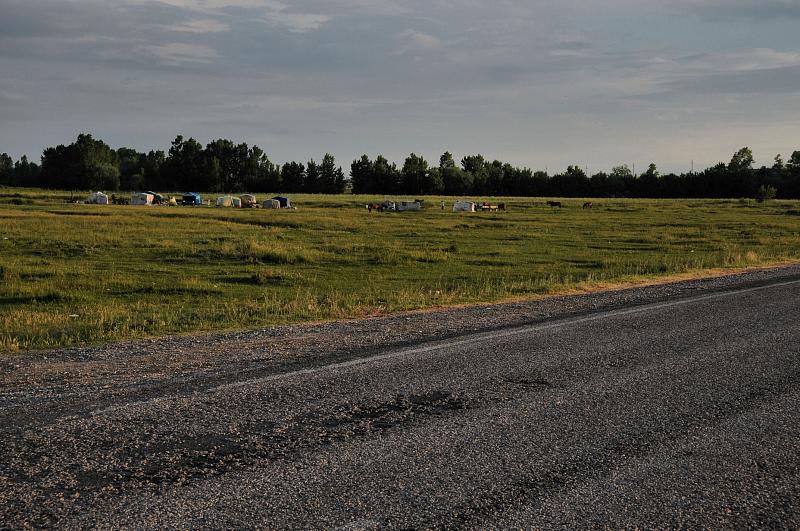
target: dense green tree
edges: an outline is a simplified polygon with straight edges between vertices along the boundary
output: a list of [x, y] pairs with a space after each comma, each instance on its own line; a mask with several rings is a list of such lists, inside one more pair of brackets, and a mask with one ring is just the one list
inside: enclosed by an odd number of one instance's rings
[[728, 166], [729, 171], [742, 171], [751, 170], [754, 160], [751, 149], [747, 147], [743, 147], [734, 154]]
[[249, 170], [253, 170], [256, 168], [248, 168], [249, 159], [251, 152], [246, 143], [236, 144], [227, 139], [218, 139], [206, 145], [206, 156], [212, 163], [216, 160], [220, 169], [219, 176], [222, 191], [229, 192], [245, 192], [245, 182], [248, 177]]
[[440, 157], [437, 180], [440, 178], [442, 185], [442, 193], [449, 195], [464, 195], [468, 193], [471, 188], [471, 181], [467, 173], [457, 167], [451, 153], [445, 151]]
[[419, 156], [412, 152], [406, 159], [401, 171], [402, 177], [402, 185], [401, 187], [402, 193], [420, 195], [424, 194], [426, 185], [426, 180], [428, 176], [428, 164], [423, 157]]
[[659, 197], [661, 192], [660, 187], [661, 183], [660, 178], [660, 174], [655, 164], [651, 163], [646, 171], [642, 173], [635, 189], [635, 195], [639, 197]]
[[592, 175], [589, 180], [590, 197], [608, 197], [609, 181], [609, 175], [604, 172], [599, 172]]
[[504, 188], [504, 181], [505, 177], [503, 169], [503, 164], [498, 160], [496, 160], [486, 166], [486, 178], [484, 182], [484, 193], [490, 195], [495, 196], [502, 195]]
[[444, 189], [443, 193], [448, 195], [463, 196], [468, 194], [472, 189], [472, 182], [471, 175], [460, 168], [456, 167], [440, 169]]
[[[412, 153], [405, 161], [402, 170], [381, 155], [372, 162], [366, 154], [350, 165], [352, 192], [376, 194], [415, 194], [548, 196], [661, 197], [762, 197], [773, 189], [779, 198], [800, 198], [800, 151], [794, 151], [787, 161], [779, 154], [772, 165], [755, 168], [752, 151], [745, 147], [733, 154], [729, 163], [720, 163], [701, 172], [660, 175], [654, 163], [638, 177], [625, 165], [614, 167], [610, 173], [599, 172], [588, 178], [579, 166], [569, 166], [566, 171], [551, 177], [545, 172], [516, 167], [498, 160], [488, 162], [481, 154], [462, 157], [459, 168], [450, 152], [443, 153], [436, 167], [430, 168], [424, 158]], [[329, 153], [318, 166], [312, 159], [307, 167], [294, 161], [280, 168], [271, 162], [262, 149], [220, 138], [203, 147], [195, 139], [176, 136], [167, 155], [162, 151], [151, 151], [147, 154], [123, 147], [115, 150], [88, 134], [80, 134], [72, 144], [46, 148], [42, 156], [42, 168], [23, 157], [15, 163], [7, 154], [0, 154], [0, 184], [16, 186], [38, 186], [67, 189], [130, 189], [220, 191], [274, 191], [324, 193], [341, 193], [348, 186], [344, 173]]]
[[754, 179], [753, 168], [754, 158], [751, 150], [747, 147], [743, 147], [734, 154], [727, 168], [727, 175], [715, 175], [714, 192], [717, 197], [754, 197], [757, 191], [757, 184]]
[[800, 170], [800, 151], [794, 151], [791, 156], [787, 164], [787, 167], [792, 170]]
[[533, 172], [527, 168], [517, 168], [506, 162], [503, 166], [503, 176], [504, 180], [503, 187], [501, 191], [502, 195], [526, 196], [530, 196], [534, 194], [534, 185]]
[[68, 146], [60, 145], [54, 148], [48, 148], [43, 152], [41, 173], [43, 184], [48, 187], [67, 189], [76, 189], [83, 188], [113, 190], [117, 190], [120, 184], [119, 175], [119, 162], [116, 152], [103, 142], [92, 138], [90, 134], [79, 134], [75, 143]]
[[531, 185], [531, 190], [529, 195], [534, 196], [542, 196], [549, 195], [550, 177], [546, 171], [537, 171], [533, 173]]
[[444, 183], [442, 174], [439, 167], [435, 167], [428, 170], [423, 180], [422, 193], [424, 195], [440, 195], [444, 193]]
[[14, 162], [12, 158], [6, 153], [0, 153], [0, 185], [13, 185], [14, 169]]
[[[165, 152], [159, 150], [151, 150], [144, 156], [140, 170], [143, 180], [143, 185], [138, 189], [153, 189], [176, 190], [178, 187], [171, 182], [162, 182], [161, 179], [162, 174], [161, 169], [166, 160]], [[133, 190], [136, 188], [129, 188]]]
[[30, 187], [34, 187], [41, 186], [41, 170], [40, 166], [33, 162], [29, 162], [27, 156], [23, 155], [20, 159], [14, 163], [14, 170], [12, 179], [15, 186]]
[[243, 175], [242, 180], [245, 190], [252, 192], [278, 192], [282, 187], [282, 178], [280, 169], [273, 163], [270, 160], [260, 147], [254, 145], [248, 151], [243, 169]]
[[303, 191], [305, 180], [305, 166], [301, 163], [294, 162], [284, 163], [281, 170], [282, 191], [292, 193]]
[[375, 189], [374, 168], [372, 162], [365, 153], [360, 159], [352, 161], [350, 174], [353, 194], [365, 194], [374, 193]]
[[133, 149], [125, 147], [122, 147], [116, 150], [119, 166], [120, 189], [125, 190], [140, 190], [145, 188], [145, 186], [142, 166], [144, 161], [145, 155]]
[[223, 190], [223, 182], [221, 176], [222, 170], [219, 159], [214, 156], [209, 156], [200, 143], [192, 138], [184, 140], [183, 136], [178, 135], [172, 143], [168, 156], [162, 166], [162, 182], [175, 183], [175, 188], [185, 191], [200, 191], [217, 192]]
[[605, 196], [612, 197], [623, 197], [630, 194], [635, 186], [636, 178], [630, 168], [625, 164], [612, 168], [608, 178]]
[[590, 189], [589, 180], [583, 169], [576, 165], [570, 165], [564, 173], [553, 176], [551, 186], [562, 193], [552, 195], [561, 195], [567, 197], [585, 197], [589, 195]]
[[461, 161], [462, 168], [469, 176], [472, 186], [472, 193], [478, 194], [482, 194], [486, 193], [486, 187], [487, 175], [486, 162], [483, 156], [479, 154], [477, 155], [471, 155], [463, 157]]
[[326, 153], [320, 166], [320, 179], [319, 192], [329, 194], [338, 194], [343, 192], [345, 185], [345, 181], [344, 174], [341, 168], [336, 166], [334, 156]]
[[440, 157], [439, 165], [439, 169], [443, 171], [447, 169], [455, 168], [455, 162], [452, 155], [449, 151], [445, 151]]
[[308, 193], [318, 193], [320, 190], [320, 169], [318, 164], [312, 159], [307, 162], [302, 189], [303, 192]]
[[375, 186], [375, 193], [391, 194], [396, 193], [401, 193], [400, 187], [401, 183], [401, 173], [397, 168], [395, 163], [390, 163], [384, 156], [380, 155], [375, 160], [373, 166], [373, 175]]

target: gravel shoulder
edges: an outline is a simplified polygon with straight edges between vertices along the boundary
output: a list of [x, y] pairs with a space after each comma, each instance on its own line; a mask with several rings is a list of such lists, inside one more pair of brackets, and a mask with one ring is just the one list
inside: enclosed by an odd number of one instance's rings
[[455, 337], [610, 310], [800, 278], [800, 263], [784, 266], [689, 280], [500, 304], [489, 304], [415, 312], [366, 319], [283, 326], [247, 331], [170, 337], [75, 348], [17, 353], [0, 357], [0, 433], [34, 420], [54, 419], [64, 415], [74, 415], [128, 401], [180, 394], [188, 394], [228, 383], [371, 356], [382, 351]]

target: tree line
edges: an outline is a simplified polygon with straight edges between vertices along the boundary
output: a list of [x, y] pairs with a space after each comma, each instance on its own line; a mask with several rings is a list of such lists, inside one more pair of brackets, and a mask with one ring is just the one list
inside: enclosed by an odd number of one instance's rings
[[39, 165], [24, 157], [15, 162], [6, 153], [0, 154], [0, 185], [75, 190], [195, 190], [207, 192], [233, 192], [338, 193], [432, 195], [682, 198], [800, 198], [800, 151], [794, 151], [786, 162], [779, 154], [771, 166], [754, 167], [752, 151], [745, 147], [734, 153], [729, 163], [721, 163], [699, 172], [661, 174], [654, 163], [638, 176], [626, 165], [589, 175], [578, 165], [569, 166], [564, 172], [552, 175], [475, 155], [464, 156], [458, 165], [448, 151], [433, 166], [421, 156], [411, 152], [401, 167], [380, 155], [373, 160], [365, 154], [351, 163], [348, 179], [331, 154], [325, 154], [320, 161], [273, 163], [261, 148], [220, 138], [204, 146], [194, 139], [177, 136], [166, 153], [159, 150], [146, 153], [123, 147], [116, 150], [88, 134], [80, 134], [74, 143], [45, 149]]

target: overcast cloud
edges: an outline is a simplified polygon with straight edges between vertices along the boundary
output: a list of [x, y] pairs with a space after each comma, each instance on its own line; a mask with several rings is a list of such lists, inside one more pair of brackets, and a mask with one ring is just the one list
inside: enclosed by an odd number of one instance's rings
[[595, 171], [623, 162], [641, 167], [654, 160], [663, 170], [681, 171], [726, 160], [742, 145], [753, 147], [758, 164], [769, 164], [775, 155], [800, 149], [800, 0], [494, 0], [0, 0], [0, 150], [37, 159], [45, 146], [71, 142], [79, 132], [89, 132], [114, 146], [165, 150], [177, 133], [206, 142], [219, 137], [258, 144], [277, 162], [318, 158], [330, 151], [344, 167], [363, 152], [401, 162], [411, 150], [434, 160], [447, 149], [458, 157], [477, 152], [524, 166], [555, 171], [576, 163]]

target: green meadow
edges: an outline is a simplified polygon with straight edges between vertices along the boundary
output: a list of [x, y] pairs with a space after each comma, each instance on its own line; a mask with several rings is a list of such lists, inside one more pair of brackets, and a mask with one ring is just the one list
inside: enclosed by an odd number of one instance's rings
[[408, 310], [525, 298], [657, 279], [671, 275], [772, 264], [800, 258], [800, 202], [772, 201], [762, 204], [749, 200], [657, 200], [596, 199], [592, 210], [581, 209], [583, 200], [563, 199], [564, 209], [550, 209], [542, 198], [503, 198], [507, 212], [452, 213], [452, 198], [427, 198], [425, 210], [417, 213], [369, 213], [364, 205], [381, 197], [294, 195], [296, 210], [230, 209], [211, 207], [151, 207], [82, 205], [65, 203], [71, 193], [0, 188], [0, 351], [67, 346], [178, 333], [251, 328], [284, 323], [362, 317]]

